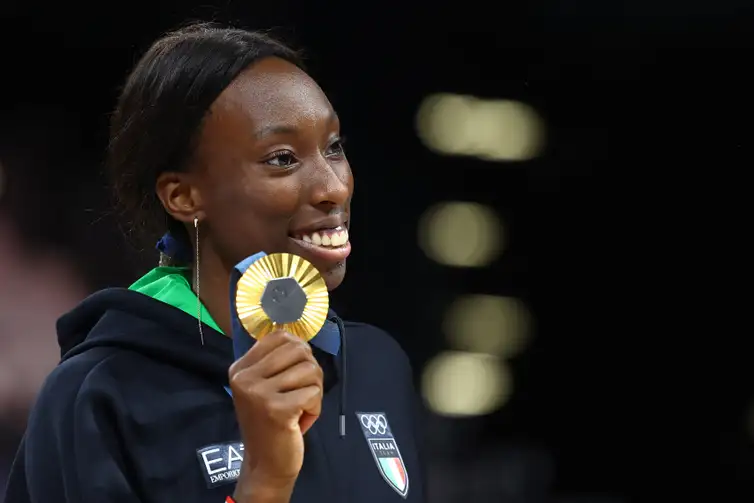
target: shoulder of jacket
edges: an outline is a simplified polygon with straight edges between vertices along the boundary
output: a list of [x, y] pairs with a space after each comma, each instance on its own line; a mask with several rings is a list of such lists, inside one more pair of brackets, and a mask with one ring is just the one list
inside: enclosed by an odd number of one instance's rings
[[344, 326], [346, 330], [347, 341], [360, 350], [373, 351], [378, 351], [382, 354], [397, 357], [408, 362], [408, 357], [397, 339], [391, 334], [385, 330], [376, 326], [367, 323], [350, 321], [344, 321]]

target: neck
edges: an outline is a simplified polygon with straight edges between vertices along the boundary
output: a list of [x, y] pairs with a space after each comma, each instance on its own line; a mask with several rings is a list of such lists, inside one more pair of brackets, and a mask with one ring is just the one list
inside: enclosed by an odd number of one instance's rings
[[232, 266], [228, 267], [219, 259], [218, 254], [208, 252], [200, 254], [199, 269], [199, 284], [197, 289], [196, 281], [197, 275], [196, 262], [193, 267], [192, 281], [194, 290], [207, 310], [226, 336], [231, 337], [231, 320], [229, 291], [230, 273]]

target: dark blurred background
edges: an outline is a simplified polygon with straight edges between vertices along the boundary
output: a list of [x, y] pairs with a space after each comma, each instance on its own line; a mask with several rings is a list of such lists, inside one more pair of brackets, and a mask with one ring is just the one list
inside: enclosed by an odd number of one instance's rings
[[510, 2], [199, 2], [43, 3], [6, 0], [0, 7], [0, 375], [0, 488], [25, 425], [25, 415], [43, 378], [58, 360], [53, 321], [94, 289], [128, 284], [157, 262], [153, 250], [139, 250], [125, 240], [112, 211], [101, 164], [107, 139], [107, 124], [119, 87], [133, 64], [156, 37], [190, 19], [215, 20], [250, 28], [268, 28], [308, 53], [310, 70], [331, 98], [342, 120], [357, 185], [348, 278], [332, 299], [341, 316], [377, 324], [395, 334], [412, 360], [417, 384], [433, 414], [428, 421], [431, 502], [618, 503], [702, 497], [715, 502], [753, 501], [754, 493], [754, 397], [747, 324], [732, 321], [747, 311], [748, 285], [737, 259], [744, 257], [750, 152], [754, 6], [744, 0], [599, 2], [595, 0]]

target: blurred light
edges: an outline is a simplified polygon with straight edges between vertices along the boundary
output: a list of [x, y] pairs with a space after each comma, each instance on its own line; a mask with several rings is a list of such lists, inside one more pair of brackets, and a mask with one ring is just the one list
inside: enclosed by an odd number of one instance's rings
[[429, 407], [438, 414], [457, 417], [482, 415], [487, 414], [501, 407], [511, 395], [512, 387], [510, 372], [503, 362], [491, 355], [457, 352], [446, 352], [438, 355], [425, 366], [422, 382], [422, 392]]
[[441, 154], [477, 156], [484, 159], [502, 161], [527, 160], [537, 156], [544, 145], [544, 122], [532, 107], [524, 103], [510, 100], [485, 100], [470, 96], [447, 94], [436, 94], [428, 97], [422, 102], [417, 113], [416, 124], [418, 136], [427, 147]]
[[443, 323], [443, 330], [454, 348], [480, 353], [487, 353], [507, 358], [515, 355], [523, 348], [530, 334], [530, 315], [524, 304], [516, 298], [487, 295], [467, 295], [454, 302], [447, 311]]
[[502, 224], [492, 209], [477, 203], [463, 202], [444, 202], [428, 209], [421, 218], [419, 224], [419, 245], [428, 257], [442, 264], [459, 267], [480, 267], [488, 264], [496, 258], [503, 246], [503, 231]]

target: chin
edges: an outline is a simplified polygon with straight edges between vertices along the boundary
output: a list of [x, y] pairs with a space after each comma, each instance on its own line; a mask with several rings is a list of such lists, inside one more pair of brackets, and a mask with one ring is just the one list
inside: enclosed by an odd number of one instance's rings
[[346, 270], [346, 266], [345, 262], [342, 262], [337, 265], [323, 274], [323, 278], [325, 281], [328, 291], [332, 291], [336, 289], [343, 281], [345, 276]]

